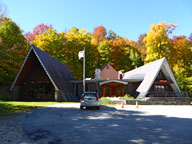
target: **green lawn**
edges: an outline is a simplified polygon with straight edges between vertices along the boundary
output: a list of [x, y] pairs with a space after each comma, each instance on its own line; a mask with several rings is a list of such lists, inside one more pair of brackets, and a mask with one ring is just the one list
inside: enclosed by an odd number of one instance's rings
[[[9, 91], [9, 87], [7, 86], [8, 87], [2, 86], [0, 86], [0, 119], [4, 117], [17, 114], [21, 112], [25, 112], [31, 109], [38, 108], [44, 106], [59, 103], [57, 102], [28, 102], [12, 101], [8, 101], [10, 100], [12, 96], [10, 92]], [[65, 103], [72, 103], [70, 102], [62, 102]]]
[[29, 110], [34, 108], [38, 108], [44, 106], [59, 103], [57, 102], [26, 102], [10, 101], [0, 101], [0, 118], [7, 116], [13, 115], [21, 112], [25, 112]]

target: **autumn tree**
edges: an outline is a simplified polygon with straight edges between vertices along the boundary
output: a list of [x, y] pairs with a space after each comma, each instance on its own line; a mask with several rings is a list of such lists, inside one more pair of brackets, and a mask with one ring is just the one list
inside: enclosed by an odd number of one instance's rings
[[192, 33], [191, 33], [188, 39], [189, 39], [190, 44], [191, 48], [192, 51]]
[[[192, 57], [190, 47], [190, 42], [191, 41], [187, 40], [186, 36], [173, 36], [172, 40], [171, 41], [172, 47], [171, 56], [171, 60], [170, 64], [173, 68], [173, 70], [175, 65], [180, 66], [178, 67], [182, 68], [182, 71], [184, 70], [188, 70], [186, 69], [189, 68], [191, 63], [190, 62], [192, 61], [191, 59]], [[181, 69], [179, 70], [180, 72], [181, 70]]]
[[117, 37], [116, 40], [113, 41], [113, 47], [111, 51], [112, 55], [111, 53], [112, 57], [112, 63], [113, 67], [117, 70], [122, 70], [123, 72], [126, 68], [125, 67], [125, 62], [127, 66], [130, 65], [131, 62], [129, 60], [125, 60], [125, 56], [129, 56], [128, 55], [130, 51], [129, 45], [129, 41], [126, 38], [122, 37]]
[[144, 60], [146, 56], [146, 51], [147, 49], [143, 40], [144, 40], [144, 38], [148, 35], [145, 33], [143, 34], [141, 34], [138, 39], [137, 43], [137, 47], [138, 51], [142, 54], [141, 55], [142, 60]]
[[138, 66], [140, 66], [142, 62], [140, 57], [140, 53], [135, 49], [136, 43], [134, 41], [130, 41], [127, 39], [123, 37], [117, 37], [116, 40], [114, 40], [112, 44], [113, 44], [112, 51], [111, 49], [112, 65], [116, 68], [114, 69], [121, 70], [123, 72], [125, 72], [135, 68], [136, 64]]
[[18, 27], [16, 23], [14, 22], [9, 18], [5, 17], [1, 17], [0, 26], [0, 83], [4, 83], [7, 84], [11, 83], [15, 77], [22, 63], [27, 52], [28, 46], [26, 41], [23, 35], [22, 34], [22, 30]]
[[171, 41], [172, 47], [171, 56], [170, 65], [172, 68], [176, 76], [177, 81], [181, 89], [181, 90], [186, 91], [191, 91], [191, 95], [192, 93], [192, 72], [192, 52], [191, 47], [190, 40], [187, 39], [186, 36], [174, 36]]
[[26, 34], [24, 35], [28, 42], [29, 43], [31, 43], [34, 39], [35, 41], [36, 36], [41, 35], [49, 29], [53, 29], [52, 25], [44, 24], [43, 23], [38, 25], [33, 29], [33, 30], [32, 34], [31, 32], [24, 33]]
[[117, 38], [117, 34], [112, 30], [109, 30], [108, 33], [107, 39], [111, 40], [115, 40]]
[[152, 24], [150, 27], [150, 33], [149, 31], [147, 35], [144, 39], [144, 42], [147, 49], [146, 54], [145, 63], [148, 63], [154, 61], [163, 57], [169, 58], [170, 52], [170, 43], [169, 38], [168, 36], [172, 33], [176, 26], [175, 24], [167, 24], [164, 22], [159, 22], [159, 24]]
[[92, 77], [94, 74], [95, 68], [97, 67], [98, 63], [98, 59], [99, 59], [98, 55], [98, 51], [94, 44], [92, 44], [93, 36], [84, 29], [71, 28], [66, 34], [67, 42], [67, 51], [66, 49], [67, 54], [65, 58], [66, 58], [67, 62], [67, 66], [69, 67], [73, 74], [76, 79], [82, 79], [82, 69], [83, 65], [82, 60], [79, 60], [78, 57], [78, 52], [83, 50], [85, 48], [86, 66], [86, 77]]
[[33, 44], [40, 48], [44, 51], [51, 55], [53, 57], [60, 61], [60, 62], [65, 63], [64, 56], [65, 58], [66, 42], [65, 34], [64, 32], [58, 33], [57, 33], [55, 29], [48, 29], [48, 30], [40, 35], [37, 35], [35, 39], [32, 43]]
[[135, 41], [131, 40], [129, 40], [129, 44], [130, 48], [129, 58], [132, 62], [130, 66], [131, 68], [132, 69], [136, 67], [142, 66], [144, 64], [142, 59], [142, 55], [140, 51], [138, 49], [138, 45]]
[[112, 56], [111, 52], [113, 48], [113, 45], [111, 40], [105, 40], [101, 42], [100, 42], [98, 47], [97, 47], [99, 54], [100, 57], [99, 64], [101, 68], [104, 64], [108, 63], [111, 63], [112, 61]]
[[94, 30], [93, 35], [95, 39], [99, 42], [103, 41], [104, 40], [107, 33], [106, 34], [106, 30], [104, 26], [97, 26], [99, 27], [95, 27]]

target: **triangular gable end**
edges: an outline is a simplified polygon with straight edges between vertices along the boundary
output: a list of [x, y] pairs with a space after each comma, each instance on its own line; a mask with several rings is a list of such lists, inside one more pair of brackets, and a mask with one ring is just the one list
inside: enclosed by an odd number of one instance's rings
[[32, 50], [32, 47], [31, 47], [28, 52], [26, 57], [25, 57], [24, 61], [21, 66], [18, 73], [17, 74], [17, 75], [14, 80], [11, 86], [10, 90], [11, 92], [13, 88], [22, 70], [30, 54]]
[[145, 75], [144, 79], [137, 89], [136, 91], [139, 92], [139, 96], [138, 94], [137, 98], [144, 98], [147, 94], [155, 80], [160, 71], [162, 66], [165, 59], [166, 58], [161, 58], [163, 59], [158, 60], [157, 59], [158, 63], [156, 61], [154, 62], [153, 63], [155, 67], [152, 66], [148, 68], [149, 69], [145, 71], [147, 71]]
[[31, 52], [33, 51], [35, 55], [40, 63], [43, 69], [52, 83], [57, 91], [58, 89], [51, 77], [44, 66], [41, 60], [33, 47], [33, 46], [32, 44], [27, 54], [26, 58], [25, 58], [23, 63], [20, 68], [19, 72], [18, 72], [16, 77], [13, 82], [11, 86], [10, 91], [12, 91], [14, 86], [15, 86], [16, 81], [17, 83], [18, 78], [21, 73], [26, 62]]
[[[147, 94], [149, 90], [154, 82], [160, 71], [160, 70], [165, 71], [166, 71], [170, 78], [173, 82], [172, 89], [173, 87], [174, 92], [179, 92], [180, 94], [180, 90], [176, 81], [172, 72], [166, 59], [167, 58], [162, 58], [162, 61], [155, 71], [152, 73], [150, 73], [146, 74], [146, 75], [143, 81], [137, 89], [136, 91], [140, 93], [139, 94], [137, 98], [144, 98]], [[164, 71], [163, 73], [165, 73]], [[145, 87], [145, 91], [144, 89]]]
[[45, 71], [50, 80], [54, 86], [57, 91], [58, 89], [56, 85], [49, 74], [42, 62], [40, 58], [34, 49], [33, 50], [41, 65]]
[[177, 83], [173, 73], [166, 59], [165, 60], [163, 64], [163, 66], [167, 72], [169, 76], [173, 83], [172, 87], [175, 92], [180, 93], [181, 93], [180, 89]]

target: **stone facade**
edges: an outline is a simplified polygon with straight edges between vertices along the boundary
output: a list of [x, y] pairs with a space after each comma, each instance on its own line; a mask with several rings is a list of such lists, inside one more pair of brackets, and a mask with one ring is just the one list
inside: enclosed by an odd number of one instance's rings
[[[191, 101], [190, 103], [190, 97], [154, 97], [150, 98], [146, 98], [142, 100], [139, 100], [138, 103], [140, 105], [190, 105]], [[128, 99], [125, 103], [125, 100], [114, 100], [112, 101], [116, 104], [122, 104], [120, 103], [124, 102], [124, 104], [131, 105], [136, 105], [136, 101], [134, 100], [132, 100], [128, 101]]]
[[[143, 105], [190, 105], [190, 97], [153, 97], [149, 98], [145, 98], [145, 100], [138, 101], [138, 104]], [[126, 104], [131, 105], [135, 105], [136, 103], [136, 101], [126, 101]]]

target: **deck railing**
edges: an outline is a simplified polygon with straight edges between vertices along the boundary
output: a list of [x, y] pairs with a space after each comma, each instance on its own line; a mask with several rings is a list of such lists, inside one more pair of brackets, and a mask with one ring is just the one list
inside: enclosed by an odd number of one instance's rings
[[147, 95], [147, 97], [188, 97], [188, 93], [186, 92], [179, 93], [169, 92], [160, 92], [162, 93], [154, 92], [149, 92]]

